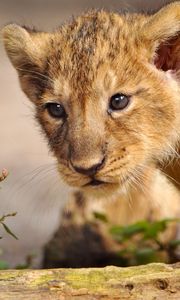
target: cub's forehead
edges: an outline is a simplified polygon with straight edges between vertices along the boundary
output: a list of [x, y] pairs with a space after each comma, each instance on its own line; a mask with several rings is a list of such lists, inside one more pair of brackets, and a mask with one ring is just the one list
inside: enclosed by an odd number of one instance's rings
[[[112, 55], [117, 45], [119, 40], [122, 23], [122, 19], [118, 16], [114, 14], [109, 14], [105, 12], [92, 12], [76, 19], [71, 23], [64, 26], [60, 28], [52, 36], [51, 44], [51, 48], [53, 53], [53, 58], [51, 55], [50, 58], [56, 60], [57, 65], [59, 61], [59, 67], [62, 69], [60, 70], [65, 72], [72, 71], [72, 67], [73, 69], [78, 70], [83, 67], [89, 68], [94, 66], [104, 59], [105, 55], [106, 54]], [[65, 66], [68, 65], [68, 68]]]
[[77, 84], [81, 88], [92, 84], [95, 79], [100, 69], [101, 69], [101, 74], [108, 69], [113, 70], [117, 65], [117, 61], [118, 59], [118, 64], [130, 55], [132, 51], [132, 44], [135, 43], [136, 35], [138, 29], [142, 24], [144, 20], [144, 17], [137, 15], [120, 15], [103, 11], [92, 11], [76, 19], [71, 23], [60, 28], [51, 36], [51, 50], [48, 56], [48, 65], [50, 78], [56, 78], [56, 88], [58, 81], [65, 82], [72, 86], [72, 88], [77, 88]]

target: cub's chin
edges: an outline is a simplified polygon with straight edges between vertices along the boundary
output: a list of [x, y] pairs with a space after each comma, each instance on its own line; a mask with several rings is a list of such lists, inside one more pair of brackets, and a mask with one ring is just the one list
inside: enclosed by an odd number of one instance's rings
[[114, 196], [123, 191], [121, 190], [123, 189], [120, 183], [111, 183], [96, 181], [97, 180], [93, 181], [88, 184], [87, 184], [82, 187], [81, 186], [81, 190], [92, 198], [102, 198], [106, 199]]

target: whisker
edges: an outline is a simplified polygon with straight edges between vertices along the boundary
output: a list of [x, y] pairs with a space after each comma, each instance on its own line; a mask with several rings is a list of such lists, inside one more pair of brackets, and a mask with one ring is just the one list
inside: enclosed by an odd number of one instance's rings
[[167, 177], [175, 183], [180, 186], [180, 182], [179, 182], [172, 177], [168, 174], [165, 172], [164, 171], [164, 170], [160, 168], [160, 171]]
[[127, 179], [126, 182], [124, 179], [124, 185], [123, 185], [125, 189], [127, 197], [128, 203], [129, 206], [132, 211], [133, 206], [133, 202], [129, 187], [130, 186], [132, 186], [131, 182]]
[[[134, 186], [136, 190], [140, 188], [145, 194], [149, 193], [149, 190], [145, 183], [146, 183], [147, 177], [145, 173], [144, 172], [144, 168], [148, 169], [147, 165], [142, 167], [138, 167], [133, 170], [130, 174], [133, 175], [130, 178], [130, 179], [134, 184]], [[141, 168], [143, 168], [143, 172], [142, 173]]]
[[[47, 175], [48, 177], [48, 173], [56, 170], [56, 165], [51, 163], [51, 164], [44, 165], [40, 166], [34, 170], [29, 172], [23, 176], [24, 177], [18, 178], [17, 182], [15, 182], [16, 184], [23, 180], [23, 181], [25, 180], [26, 182], [21, 183], [18, 187], [17, 191], [20, 190], [31, 183], [33, 183], [34, 179], [37, 179], [38, 177], [39, 183], [44, 177], [45, 179]], [[43, 177], [39, 175], [44, 175], [42, 174], [46, 175]], [[46, 166], [49, 165], [49, 167]]]

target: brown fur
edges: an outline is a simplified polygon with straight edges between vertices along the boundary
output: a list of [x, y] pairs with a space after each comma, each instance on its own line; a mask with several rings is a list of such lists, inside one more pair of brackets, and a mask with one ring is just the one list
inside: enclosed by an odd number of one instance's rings
[[[61, 27], [52, 33], [35, 32], [16, 25], [9, 25], [4, 28], [3, 35], [5, 46], [7, 53], [18, 72], [22, 89], [36, 106], [36, 116], [48, 138], [49, 144], [57, 159], [59, 170], [65, 181], [72, 186], [84, 189], [89, 194], [89, 199], [103, 196], [120, 204], [120, 208], [115, 211], [118, 220], [124, 223], [143, 218], [147, 218], [153, 210], [153, 218], [179, 215], [179, 194], [175, 187], [166, 179], [158, 169], [157, 165], [175, 153], [175, 147], [179, 139], [180, 111], [180, 104], [179, 72], [180, 60], [179, 52], [180, 46], [180, 2], [174, 2], [153, 15], [133, 14], [124, 14], [120, 15], [103, 11], [92, 11]], [[104, 164], [94, 177], [107, 183], [99, 187], [83, 187], [91, 180], [89, 176], [80, 174], [73, 169], [72, 164], [82, 169], [87, 169], [103, 160]], [[131, 103], [125, 110], [108, 113], [109, 98], [117, 93], [122, 93], [131, 96]], [[53, 119], [44, 107], [45, 103], [54, 101], [62, 104], [66, 111], [67, 116], [66, 120]], [[132, 198], [133, 218], [128, 203]]]

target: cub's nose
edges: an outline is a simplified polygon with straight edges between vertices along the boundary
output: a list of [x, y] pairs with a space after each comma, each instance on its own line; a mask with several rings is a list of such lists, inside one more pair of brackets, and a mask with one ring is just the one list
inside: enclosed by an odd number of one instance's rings
[[91, 176], [95, 175], [99, 170], [103, 168], [105, 162], [105, 158], [103, 158], [100, 162], [91, 166], [87, 168], [86, 168], [79, 166], [75, 165], [71, 160], [71, 164], [73, 168], [75, 171], [84, 175]]

